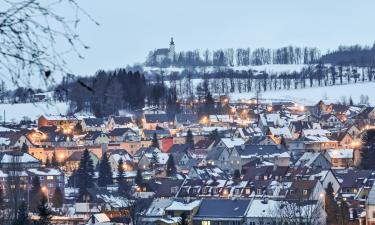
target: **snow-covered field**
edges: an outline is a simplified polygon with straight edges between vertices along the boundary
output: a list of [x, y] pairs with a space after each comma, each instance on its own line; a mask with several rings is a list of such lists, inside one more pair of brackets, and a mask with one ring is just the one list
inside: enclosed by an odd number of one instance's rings
[[40, 102], [42, 103], [31, 103], [9, 104], [0, 104], [0, 115], [1, 121], [4, 121], [4, 113], [6, 122], [15, 121], [20, 121], [25, 117], [29, 118], [33, 120], [37, 119], [40, 115], [52, 114], [56, 115], [57, 114], [65, 114], [68, 109], [68, 103]]
[[[302, 104], [316, 104], [320, 100], [328, 100], [332, 102], [338, 102], [343, 100], [345, 97], [347, 102], [350, 97], [351, 97], [355, 103], [359, 103], [361, 95], [367, 95], [369, 98], [369, 102], [372, 106], [375, 105], [375, 83], [362, 83], [342, 85], [335, 86], [319, 87], [307, 88], [303, 89], [291, 90], [269, 91], [260, 94], [262, 99], [286, 100], [290, 100]], [[234, 93], [230, 95], [231, 100], [234, 101], [240, 99], [247, 99], [252, 98], [256, 95], [253, 93]]]

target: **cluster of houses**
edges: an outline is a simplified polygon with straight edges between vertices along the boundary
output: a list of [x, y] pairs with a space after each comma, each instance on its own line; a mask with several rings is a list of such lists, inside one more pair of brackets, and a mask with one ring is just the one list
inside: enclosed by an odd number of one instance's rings
[[[324, 201], [327, 187], [332, 186], [336, 200], [343, 199], [349, 204], [351, 221], [365, 224], [375, 220], [375, 204], [374, 171], [359, 169], [361, 161], [361, 142], [364, 132], [375, 127], [375, 108], [367, 106], [351, 106], [321, 101], [311, 107], [288, 102], [272, 102], [259, 104], [244, 100], [233, 103], [226, 102], [229, 113], [201, 116], [190, 112], [170, 115], [157, 108], [145, 108], [141, 114], [98, 118], [88, 113], [69, 115], [42, 115], [36, 123], [5, 124], [0, 127], [0, 146], [1, 150], [0, 185], [5, 186], [11, 167], [9, 163], [18, 153], [23, 165], [20, 174], [28, 185], [32, 176], [39, 176], [43, 186], [50, 188], [61, 187], [65, 196], [65, 217], [81, 215], [88, 224], [127, 224], [120, 218], [129, 217], [130, 208], [136, 208], [130, 200], [116, 192], [116, 184], [106, 188], [93, 188], [79, 194], [73, 187], [68, 187], [65, 177], [69, 176], [77, 169], [84, 150], [89, 149], [93, 163], [96, 168], [103, 153], [107, 153], [115, 181], [119, 159], [123, 160], [127, 181], [132, 182], [137, 203], [142, 206], [132, 219], [141, 224], [195, 224], [199, 225], [234, 224], [291, 224], [288, 205], [298, 205], [299, 210], [314, 212], [304, 214], [304, 220], [315, 219], [317, 224], [325, 224]], [[169, 176], [166, 170], [172, 155], [178, 172]], [[137, 170], [141, 171], [144, 181], [140, 184], [134, 184]], [[45, 163], [51, 161], [54, 156], [60, 167], [48, 167]], [[155, 147], [154, 138], [159, 142]], [[27, 152], [19, 152], [27, 147]], [[156, 156], [157, 165], [153, 165]]]

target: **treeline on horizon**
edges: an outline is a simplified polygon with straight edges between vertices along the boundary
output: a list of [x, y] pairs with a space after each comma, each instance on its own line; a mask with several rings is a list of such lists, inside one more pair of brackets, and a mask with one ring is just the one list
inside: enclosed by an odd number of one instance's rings
[[198, 50], [177, 52], [172, 59], [167, 57], [163, 61], [158, 62], [155, 56], [155, 51], [150, 52], [146, 59], [145, 66], [158, 67], [164, 68], [172, 66], [181, 67], [205, 67], [209, 66], [218, 67], [249, 66], [253, 66], [271, 64], [308, 64], [327, 63], [344, 66], [346, 65], [367, 66], [374, 63], [375, 57], [375, 44], [373, 47], [356, 45], [350, 46], [339, 46], [337, 50], [332, 51], [322, 55], [321, 52], [317, 47], [301, 47], [289, 46], [275, 49], [265, 48], [257, 48], [253, 49], [247, 48], [241, 48], [233, 49], [233, 48], [214, 50], [213, 51], [207, 50], [203, 52]]

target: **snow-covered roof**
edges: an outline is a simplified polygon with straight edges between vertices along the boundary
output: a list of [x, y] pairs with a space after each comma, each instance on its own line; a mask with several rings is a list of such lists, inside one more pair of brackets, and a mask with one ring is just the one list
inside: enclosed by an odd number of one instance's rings
[[331, 134], [331, 132], [327, 130], [323, 129], [305, 129], [302, 131], [304, 136], [326, 136], [330, 134]]
[[269, 127], [271, 134], [273, 134], [275, 136], [279, 136], [279, 137], [283, 136], [284, 138], [291, 139], [292, 137], [292, 135], [288, 127], [280, 127], [276, 128], [272, 127]]
[[7, 146], [11, 143], [11, 140], [9, 138], [5, 137], [0, 137], [0, 145]]
[[57, 176], [62, 175], [62, 171], [58, 169], [54, 168], [29, 168], [31, 169], [27, 169], [27, 171], [36, 175], [43, 176]]
[[243, 139], [239, 138], [221, 138], [221, 140], [225, 146], [229, 148], [233, 148], [235, 146], [239, 146], [245, 144], [245, 141]]
[[174, 200], [171, 205], [166, 208], [166, 210], [173, 211], [190, 211], [199, 206], [200, 202], [201, 202], [200, 200], [196, 200], [188, 203], [179, 201]]
[[24, 163], [39, 163], [39, 160], [29, 154], [25, 153], [21, 154], [23, 155], [18, 155], [16, 156], [12, 154], [6, 153], [2, 156], [1, 163], [11, 163], [15, 162]]
[[335, 159], [353, 159], [354, 155], [354, 153], [353, 149], [330, 149], [326, 152], [328, 153], [330, 158]]
[[100, 223], [105, 222], [110, 222], [110, 220], [108, 216], [104, 213], [97, 213], [99, 214], [95, 214], [91, 215], [96, 219], [96, 221]]

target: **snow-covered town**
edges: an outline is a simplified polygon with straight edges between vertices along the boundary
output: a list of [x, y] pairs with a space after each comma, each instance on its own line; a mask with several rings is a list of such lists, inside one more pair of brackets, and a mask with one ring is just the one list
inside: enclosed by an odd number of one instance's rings
[[[126, 224], [135, 220], [140, 224], [179, 224], [183, 221], [188, 224], [232, 223], [245, 224], [272, 224], [290, 220], [291, 213], [295, 215], [298, 221], [315, 220], [324, 225], [329, 210], [338, 210], [347, 221], [356, 224], [364, 224], [372, 218], [375, 207], [374, 171], [370, 169], [374, 154], [364, 152], [364, 137], [375, 125], [375, 108], [367, 105], [350, 104], [346, 105], [322, 101], [312, 105], [303, 105], [292, 102], [276, 102], [253, 99], [233, 101], [225, 95], [214, 100], [214, 107], [227, 108], [227, 113], [215, 114], [199, 117], [190, 105], [181, 105], [181, 114], [167, 114], [161, 107], [144, 107], [140, 113], [98, 118], [88, 112], [69, 115], [41, 115], [37, 120], [2, 124], [0, 135], [2, 153], [0, 162], [1, 172], [2, 202], [10, 202], [17, 192], [19, 198], [30, 203], [30, 210], [38, 195], [37, 187], [47, 196], [48, 204], [54, 212], [50, 222], [57, 224], [80, 224], [87, 222], [95, 224]], [[298, 209], [304, 212], [291, 212]]]
[[89, 1], [67, 0], [50, 1], [34, 0], [0, 0], [0, 225], [375, 225], [375, 29], [371, 29], [371, 22], [375, 21], [374, 0], [350, 1], [331, 0], [297, 1], [289, 0], [277, 1], [167, 0]]

